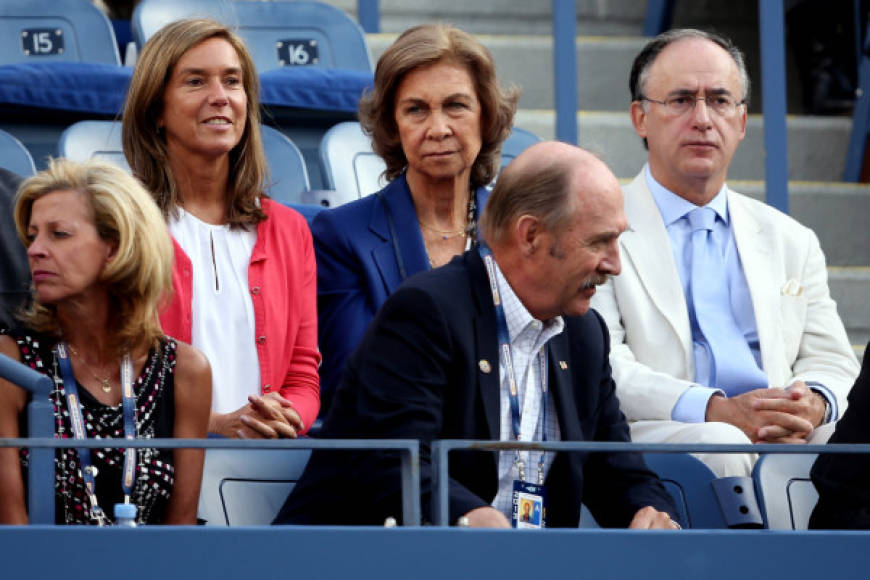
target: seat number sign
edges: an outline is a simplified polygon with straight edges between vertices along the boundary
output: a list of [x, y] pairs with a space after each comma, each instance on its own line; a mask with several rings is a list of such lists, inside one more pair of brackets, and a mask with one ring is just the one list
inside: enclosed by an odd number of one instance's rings
[[25, 55], [31, 56], [61, 55], [64, 51], [64, 41], [63, 30], [58, 28], [44, 29], [22, 29], [20, 34], [22, 51]]
[[319, 64], [319, 50], [317, 41], [312, 39], [288, 39], [277, 41], [277, 54], [278, 60], [281, 66], [305, 66]]

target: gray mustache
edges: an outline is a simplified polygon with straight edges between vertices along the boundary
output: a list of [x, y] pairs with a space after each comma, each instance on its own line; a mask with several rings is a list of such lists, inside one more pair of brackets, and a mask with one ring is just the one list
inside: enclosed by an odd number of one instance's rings
[[595, 287], [596, 286], [605, 284], [608, 281], [609, 277], [608, 275], [593, 275], [584, 282], [583, 286], [583, 290], [587, 290]]

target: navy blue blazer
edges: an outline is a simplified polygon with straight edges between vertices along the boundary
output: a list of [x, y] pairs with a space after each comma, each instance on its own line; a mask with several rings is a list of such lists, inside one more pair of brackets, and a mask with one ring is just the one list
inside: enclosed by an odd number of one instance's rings
[[[319, 346], [323, 358], [320, 370], [321, 408], [325, 410], [338, 383], [345, 363], [358, 344], [377, 311], [387, 298], [403, 281], [396, 250], [398, 246], [406, 277], [430, 268], [413, 201], [404, 174], [379, 192], [333, 209], [321, 211], [311, 224], [317, 263], [317, 275]], [[490, 193], [485, 187], [475, 192], [478, 215]], [[396, 237], [391, 236], [387, 208], [392, 217]]]
[[[423, 518], [429, 517], [432, 480], [430, 442], [439, 439], [499, 439], [500, 394], [499, 361], [495, 311], [484, 264], [476, 251], [469, 251], [443, 267], [412, 277], [386, 300], [348, 364], [321, 432], [323, 438], [419, 438], [422, 509]], [[582, 317], [566, 317], [565, 331], [549, 341], [549, 380], [562, 440], [587, 441], [629, 441], [629, 430], [616, 397], [608, 359], [610, 335], [600, 316], [592, 310]], [[276, 519], [277, 523], [382, 525], [386, 516], [401, 517], [399, 462], [394, 453], [314, 451], [304, 473]], [[675, 514], [671, 497], [637, 453], [563, 453], [556, 456], [547, 477], [549, 527], [577, 526], [582, 499], [603, 527], [627, 526], [638, 509], [648, 505]], [[475, 508], [490, 505], [497, 492], [497, 453], [486, 451], [457, 451], [450, 454], [449, 509], [451, 521]]]

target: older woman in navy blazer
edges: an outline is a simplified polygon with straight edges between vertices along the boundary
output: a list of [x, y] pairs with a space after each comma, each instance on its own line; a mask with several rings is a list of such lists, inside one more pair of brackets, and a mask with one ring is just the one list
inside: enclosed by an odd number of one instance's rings
[[381, 304], [409, 275], [442, 265], [477, 242], [476, 220], [488, 193], [484, 187], [493, 180], [498, 169], [502, 143], [510, 133], [518, 95], [517, 89], [504, 90], [498, 83], [491, 53], [469, 34], [444, 24], [428, 24], [407, 29], [383, 54], [377, 64], [373, 89], [360, 100], [360, 120], [364, 130], [371, 135], [373, 148], [385, 161], [388, 186], [375, 194], [318, 215], [312, 223], [318, 275], [319, 343], [323, 359], [321, 370], [322, 410], [326, 408], [348, 357], [353, 352]]

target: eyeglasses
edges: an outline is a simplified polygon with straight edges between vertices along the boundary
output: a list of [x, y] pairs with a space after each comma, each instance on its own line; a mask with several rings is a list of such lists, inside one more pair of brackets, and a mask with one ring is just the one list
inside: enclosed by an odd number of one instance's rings
[[730, 96], [722, 94], [716, 94], [703, 97], [697, 97], [689, 95], [678, 95], [669, 97], [663, 101], [641, 96], [640, 100], [659, 104], [664, 106], [669, 114], [673, 116], [680, 116], [695, 108], [697, 101], [704, 101], [707, 108], [718, 116], [725, 118], [732, 117], [740, 106], [745, 104], [745, 100], [737, 100]]

